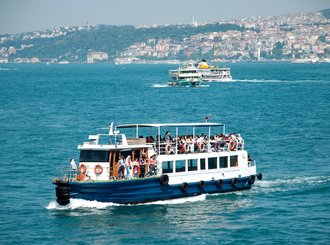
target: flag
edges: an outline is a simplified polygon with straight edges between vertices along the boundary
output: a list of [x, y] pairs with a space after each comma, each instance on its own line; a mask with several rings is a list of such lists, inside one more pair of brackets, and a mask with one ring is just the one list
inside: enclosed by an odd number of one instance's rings
[[205, 120], [205, 122], [208, 122], [211, 116], [211, 114], [207, 114], [209, 115], [206, 115]]

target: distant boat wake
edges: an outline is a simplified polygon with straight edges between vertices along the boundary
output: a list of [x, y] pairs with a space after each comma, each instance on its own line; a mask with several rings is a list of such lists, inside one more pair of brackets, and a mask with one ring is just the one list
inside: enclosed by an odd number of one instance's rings
[[184, 88], [186, 87], [197, 88], [209, 87], [209, 84], [203, 84], [196, 86], [170, 86], [166, 84], [152, 84], [152, 86], [150, 87], [157, 88], [171, 88], [175, 87]]
[[[310, 83], [317, 82], [322, 83], [329, 82], [325, 80], [281, 80], [271, 79], [267, 80], [265, 79], [237, 79], [235, 80], [230, 81], [232, 82], [247, 83], [296, 83], [294, 84], [301, 83]], [[230, 83], [230, 82], [226, 82], [226, 83]], [[217, 82], [220, 83], [222, 82]]]

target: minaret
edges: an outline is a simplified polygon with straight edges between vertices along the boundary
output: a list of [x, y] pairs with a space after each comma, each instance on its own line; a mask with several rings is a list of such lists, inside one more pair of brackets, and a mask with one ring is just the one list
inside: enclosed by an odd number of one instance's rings
[[196, 22], [193, 15], [192, 22], [192, 26], [197, 27], [198, 25], [197, 20]]
[[258, 49], [257, 47], [257, 60], [260, 61], [261, 59], [261, 44], [259, 41], [257, 44]]

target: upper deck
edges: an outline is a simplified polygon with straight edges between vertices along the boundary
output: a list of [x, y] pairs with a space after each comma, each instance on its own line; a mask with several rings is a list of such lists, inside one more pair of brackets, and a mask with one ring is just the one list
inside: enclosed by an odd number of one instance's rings
[[209, 122], [201, 122], [197, 123], [163, 123], [141, 124], [125, 124], [117, 125], [113, 131], [113, 126], [109, 127], [109, 133], [105, 134], [89, 135], [90, 142], [86, 142], [77, 148], [82, 149], [80, 150], [87, 149], [100, 150], [144, 148], [153, 154], [160, 155], [196, 153], [229, 150], [242, 150], [244, 146], [243, 142], [238, 142], [235, 135], [231, 136], [225, 134], [225, 124]]

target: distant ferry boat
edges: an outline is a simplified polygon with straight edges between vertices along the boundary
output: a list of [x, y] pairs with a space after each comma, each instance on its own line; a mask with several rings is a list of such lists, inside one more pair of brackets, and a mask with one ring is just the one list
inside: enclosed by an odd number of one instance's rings
[[180, 67], [177, 69], [173, 70], [169, 70], [169, 80], [166, 85], [173, 86], [196, 86], [201, 85], [202, 81], [202, 75], [199, 69], [191, 62], [185, 62], [182, 67]]
[[208, 82], [217, 82], [215, 81], [221, 82], [228, 81], [232, 81], [231, 71], [230, 68], [225, 67], [219, 68], [217, 64], [216, 68], [213, 68], [215, 67], [209, 65], [206, 61], [207, 60], [202, 60], [202, 62], [198, 64], [198, 68], [200, 71], [202, 76], [202, 80]]
[[[220, 123], [203, 122], [199, 123], [137, 124], [129, 124], [119, 125], [114, 128], [112, 123], [107, 134], [89, 135], [89, 141], [78, 146], [80, 153], [80, 160], [78, 165], [72, 159], [70, 168], [52, 181], [56, 185], [56, 201], [61, 205], [66, 205], [70, 203], [70, 199], [80, 199], [123, 204], [134, 204], [188, 197], [209, 193], [222, 193], [250, 189], [256, 178], [262, 179], [262, 174], [256, 172], [256, 163], [246, 151], [244, 142], [240, 135], [233, 134], [228, 136], [225, 131], [225, 125]], [[127, 131], [126, 135], [118, 130]]]

